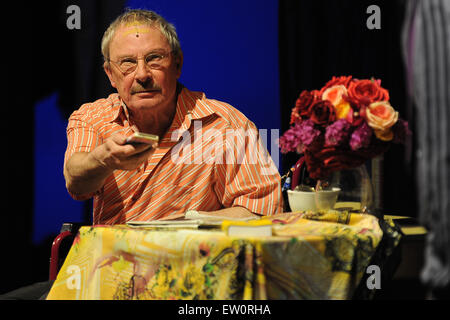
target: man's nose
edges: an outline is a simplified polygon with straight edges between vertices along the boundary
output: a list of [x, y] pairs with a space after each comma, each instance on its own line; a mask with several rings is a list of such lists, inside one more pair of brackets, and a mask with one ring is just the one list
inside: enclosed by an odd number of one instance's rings
[[151, 78], [151, 73], [149, 69], [146, 65], [144, 61], [145, 60], [139, 59], [137, 62], [136, 72], [135, 76], [136, 80], [141, 81], [139, 82], [144, 82], [150, 78]]

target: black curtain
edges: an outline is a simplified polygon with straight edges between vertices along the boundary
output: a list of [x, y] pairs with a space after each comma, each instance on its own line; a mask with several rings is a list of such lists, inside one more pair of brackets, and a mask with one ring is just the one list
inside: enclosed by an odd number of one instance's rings
[[[320, 89], [333, 76], [351, 75], [357, 78], [374, 78], [382, 79], [382, 86], [389, 90], [391, 102], [395, 109], [399, 111], [402, 118], [412, 121], [411, 116], [407, 113], [404, 69], [401, 47], [401, 31], [405, 8], [404, 2], [399, 0], [374, 1], [358, 0], [294, 0], [296, 1], [280, 0], [279, 8], [280, 103], [281, 107], [282, 133], [289, 128], [290, 114], [297, 98], [302, 90]], [[394, 214], [416, 216], [416, 208], [413, 184], [412, 163], [410, 151], [411, 145], [406, 147], [394, 145], [384, 156], [383, 210], [385, 214]], [[369, 29], [365, 23], [371, 14], [365, 13], [370, 5], [378, 5], [381, 13], [381, 29]], [[282, 156], [282, 166], [286, 172], [298, 159], [294, 154]]]
[[[100, 0], [95, 1], [83, 0], [74, 1], [70, 0], [61, 0], [57, 4], [45, 8], [36, 5], [40, 19], [36, 25], [38, 30], [34, 39], [36, 48], [39, 48], [38, 54], [40, 63], [34, 66], [34, 76], [45, 75], [45, 81], [36, 81], [35, 100], [38, 100], [52, 92], [57, 91], [59, 95], [59, 106], [64, 117], [68, 118], [72, 112], [84, 103], [93, 101], [114, 92], [103, 70], [103, 60], [100, 49], [101, 39], [105, 30], [114, 19], [123, 11], [125, 0], [114, 1]], [[72, 5], [76, 5], [80, 8], [81, 18], [80, 29], [69, 29], [66, 24], [72, 12], [66, 13], [67, 8]]]
[[[33, 162], [34, 105], [39, 101], [54, 92], [58, 93], [61, 117], [66, 118], [83, 103], [107, 96], [112, 90], [102, 68], [102, 59], [100, 47], [101, 38], [108, 25], [123, 11], [125, 0], [112, 1], [65, 0], [56, 2], [13, 2], [7, 6], [2, 3], [2, 12], [6, 19], [2, 19], [4, 33], [2, 50], [4, 78], [2, 82], [3, 102], [2, 130], [4, 139], [3, 168], [6, 173], [4, 182], [5, 186], [3, 218], [4, 225], [1, 233], [0, 246], [2, 254], [0, 289], [0, 294], [21, 286], [48, 279], [48, 273], [51, 239], [38, 246], [32, 244], [33, 222], [34, 171]], [[67, 29], [66, 21], [70, 15], [66, 11], [70, 5], [76, 5], [80, 8], [81, 18], [81, 29]], [[87, 202], [86, 221], [90, 223], [90, 208]]]

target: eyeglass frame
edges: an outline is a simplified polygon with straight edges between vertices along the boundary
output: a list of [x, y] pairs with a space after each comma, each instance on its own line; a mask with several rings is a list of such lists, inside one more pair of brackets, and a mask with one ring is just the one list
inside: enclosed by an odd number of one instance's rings
[[161, 60], [162, 60], [168, 57], [175, 52], [173, 50], [163, 54], [156, 51], [153, 51], [140, 58], [128, 57], [124, 57], [122, 60], [122, 64], [124, 59], [132, 59], [136, 60], [135, 66], [133, 70], [131, 71], [123, 71], [123, 70], [120, 66], [121, 61], [115, 61], [108, 58], [107, 60], [109, 64], [110, 63], [111, 63], [117, 67], [123, 75], [127, 75], [131, 74], [137, 70], [139, 60], [144, 60], [144, 64], [146, 68], [152, 70], [156, 70], [162, 66], [160, 65], [156, 66], [158, 67], [153, 67], [151, 66], [147, 63], [145, 63], [145, 60], [148, 56], [157, 54], [161, 56]]

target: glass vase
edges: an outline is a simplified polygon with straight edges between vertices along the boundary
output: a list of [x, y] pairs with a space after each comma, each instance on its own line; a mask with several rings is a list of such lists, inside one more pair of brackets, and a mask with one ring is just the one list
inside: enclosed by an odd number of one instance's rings
[[335, 209], [342, 210], [349, 210], [358, 211], [364, 213], [368, 213], [375, 214], [374, 205], [374, 196], [372, 182], [365, 165], [360, 166], [355, 168], [337, 171], [332, 174], [329, 179], [330, 187], [340, 188], [340, 190], [335, 207]]

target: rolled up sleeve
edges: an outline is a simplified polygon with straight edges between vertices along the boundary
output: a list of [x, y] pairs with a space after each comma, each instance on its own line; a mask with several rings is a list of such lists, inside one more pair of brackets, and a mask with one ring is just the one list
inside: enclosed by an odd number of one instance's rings
[[[67, 163], [74, 153], [83, 152], [90, 152], [97, 146], [98, 142], [98, 138], [96, 130], [94, 130], [93, 126], [83, 119], [84, 113], [78, 110], [73, 113], [69, 119], [67, 129], [66, 131], [67, 135], [67, 146], [64, 159], [64, 168]], [[68, 190], [69, 193], [73, 199], [81, 201], [86, 200], [94, 196], [95, 193], [84, 194], [80, 195], [78, 194], [74, 194]]]

